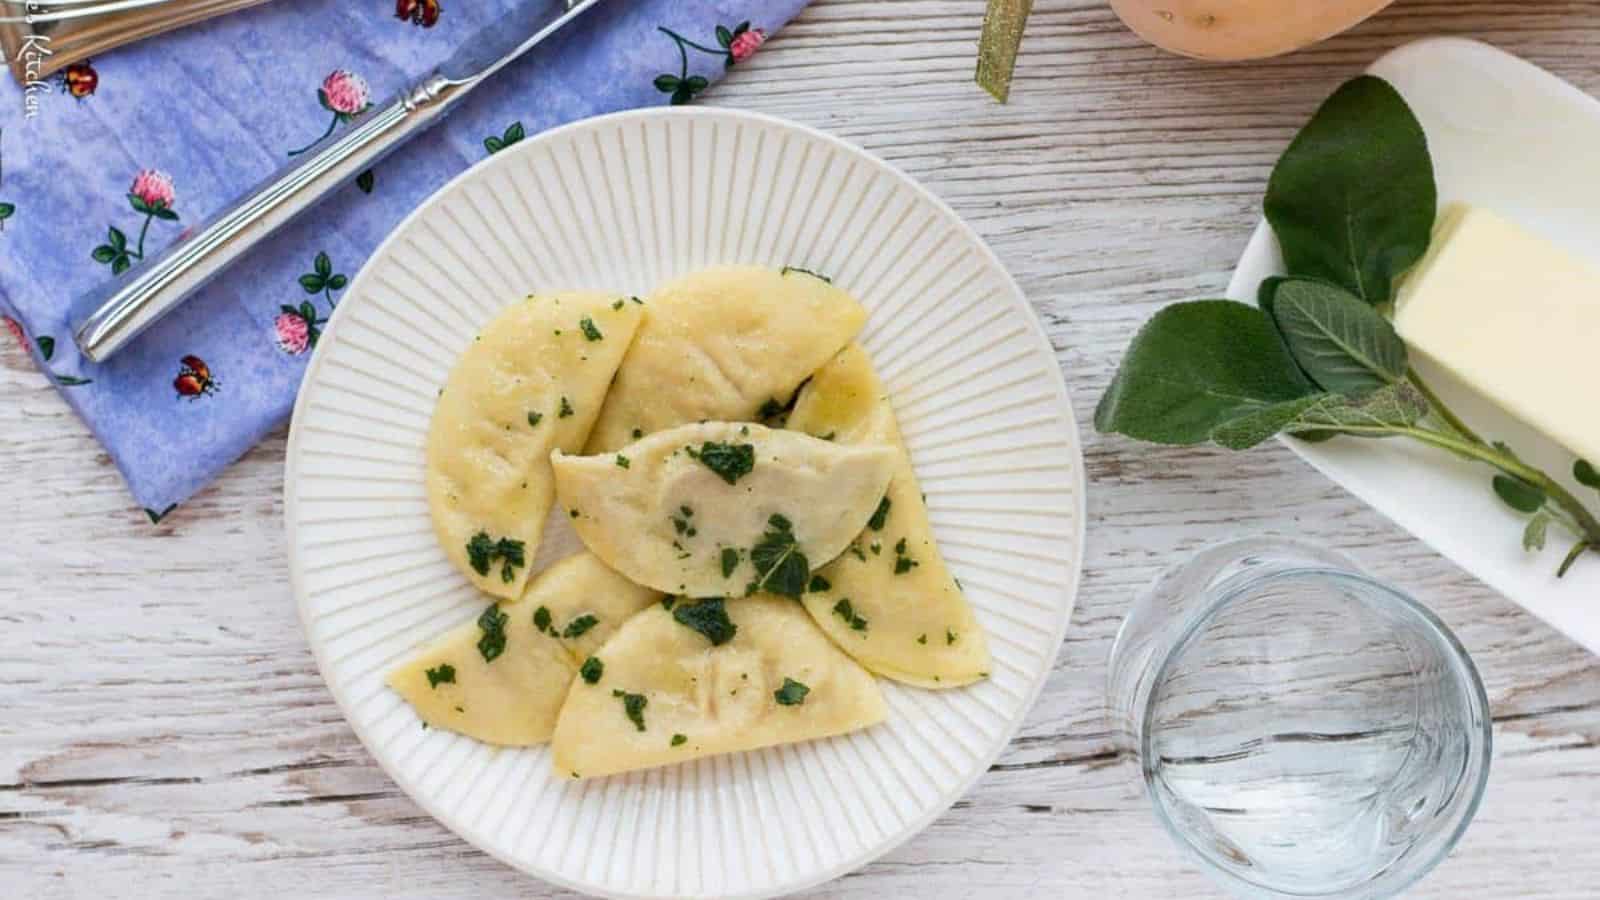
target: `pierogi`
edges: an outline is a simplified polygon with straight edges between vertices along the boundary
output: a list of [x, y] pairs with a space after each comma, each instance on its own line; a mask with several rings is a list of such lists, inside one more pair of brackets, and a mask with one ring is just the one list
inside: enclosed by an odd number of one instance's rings
[[948, 569], [934, 539], [927, 508], [892, 407], [865, 350], [853, 343], [820, 369], [801, 392], [787, 426], [816, 435], [828, 435], [841, 445], [888, 445], [897, 448], [895, 471], [881, 502], [849, 550], [817, 572], [819, 579], [803, 597], [805, 607], [820, 627], [857, 661], [879, 675], [923, 687], [946, 688], [968, 684], [987, 675], [991, 662], [986, 637], [960, 587]]
[[491, 321], [458, 360], [437, 402], [426, 444], [426, 491], [436, 534], [448, 558], [480, 590], [505, 600], [521, 597], [554, 495], [549, 460], [552, 449], [575, 451], [582, 447], [598, 415], [608, 386], [642, 321], [643, 305], [616, 296], [593, 292], [531, 297], [510, 307]]
[[753, 266], [725, 266], [698, 271], [659, 288], [648, 300], [648, 317], [617, 374], [585, 451], [592, 454], [619, 449], [642, 435], [687, 423], [709, 420], [749, 421], [770, 404], [780, 409], [806, 378], [857, 334], [867, 318], [864, 309], [848, 294], [817, 274], [794, 268], [775, 269]]
[[552, 762], [558, 772], [576, 778], [588, 778], [715, 755], [847, 733], [883, 721], [887, 707], [875, 679], [820, 633], [803, 610], [790, 599], [761, 595], [738, 600], [665, 601], [633, 617], [596, 652], [604, 672], [595, 683], [575, 682], [558, 717], [552, 741]]
[[572, 681], [594, 671], [588, 659], [626, 620], [661, 597], [659, 593], [632, 583], [588, 553], [580, 553], [553, 564], [532, 581], [525, 596], [515, 603], [491, 605], [475, 620], [455, 628], [421, 650], [390, 672], [386, 683], [410, 703], [424, 722], [500, 746], [525, 746], [548, 741]]
[[759, 589], [798, 598], [809, 582], [811, 569], [835, 558], [864, 527], [885, 492], [900, 455], [889, 445], [842, 445], [795, 432], [746, 423], [707, 422], [659, 431], [613, 452], [590, 456], [552, 455], [557, 494], [582, 542], [606, 563], [636, 582], [670, 593], [699, 597], [740, 596]]

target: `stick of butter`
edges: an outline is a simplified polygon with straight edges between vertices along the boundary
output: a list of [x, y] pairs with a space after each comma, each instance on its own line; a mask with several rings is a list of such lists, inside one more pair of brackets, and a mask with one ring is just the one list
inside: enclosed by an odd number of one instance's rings
[[1455, 204], [1442, 213], [1429, 252], [1404, 279], [1397, 298], [1394, 325], [1403, 339], [1501, 407], [1584, 458], [1600, 461], [1600, 415], [1594, 415], [1590, 394], [1600, 374], [1600, 271], [1556, 246], [1485, 209]]

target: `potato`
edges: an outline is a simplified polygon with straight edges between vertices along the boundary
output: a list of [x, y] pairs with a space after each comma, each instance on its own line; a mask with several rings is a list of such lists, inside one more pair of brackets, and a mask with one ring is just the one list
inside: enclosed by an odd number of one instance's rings
[[1319, 0], [1313, 3], [1285, 3], [1281, 0], [1112, 0], [1113, 9], [1132, 30], [1154, 45], [1175, 53], [1209, 60], [1240, 60], [1261, 58], [1286, 53], [1327, 38], [1356, 25], [1386, 7], [1394, 0]]

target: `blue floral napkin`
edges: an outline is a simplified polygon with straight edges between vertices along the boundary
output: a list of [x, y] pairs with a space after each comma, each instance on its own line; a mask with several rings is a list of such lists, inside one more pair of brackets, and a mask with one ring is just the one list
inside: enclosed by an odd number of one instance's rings
[[69, 67], [48, 83], [22, 88], [5, 78], [0, 86], [0, 314], [104, 445], [153, 522], [198, 490], [288, 416], [311, 349], [351, 278], [383, 237], [432, 192], [483, 157], [561, 123], [626, 108], [690, 101], [721, 74], [745, 60], [805, 4], [805, 0], [605, 0], [470, 97], [444, 123], [417, 138], [263, 245], [103, 366], [81, 359], [71, 339], [74, 299], [155, 253], [303, 150], [349, 127], [366, 109], [419, 78], [517, 0], [277, 0]]

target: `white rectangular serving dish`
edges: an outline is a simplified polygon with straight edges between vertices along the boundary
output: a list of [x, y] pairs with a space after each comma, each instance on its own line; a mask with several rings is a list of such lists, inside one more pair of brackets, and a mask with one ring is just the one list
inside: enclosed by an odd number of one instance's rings
[[[1404, 45], [1381, 58], [1368, 70], [1392, 83], [1411, 105], [1427, 135], [1442, 204], [1461, 200], [1487, 206], [1587, 260], [1600, 261], [1600, 102], [1536, 65], [1477, 41], [1437, 37]], [[1520, 538], [1526, 518], [1504, 507], [1490, 489], [1493, 470], [1408, 441], [1342, 438], [1320, 444], [1286, 441], [1307, 462], [1474, 575], [1595, 653], [1600, 653], [1600, 555], [1586, 554], [1562, 580], [1554, 575], [1571, 542], [1564, 531], [1554, 527], [1543, 553], [1524, 552]], [[1415, 353], [1413, 365], [1455, 411], [1488, 439], [1503, 440], [1525, 459], [1567, 482], [1582, 498], [1600, 508], [1600, 495], [1570, 480], [1573, 455], [1472, 392]], [[1282, 272], [1282, 261], [1271, 229], [1263, 221], [1251, 239], [1230, 283], [1228, 297], [1252, 304], [1261, 279]], [[1600, 415], [1600, 379], [1596, 377], [1596, 404], [1573, 415]], [[1600, 377], [1600, 347], [1596, 347], [1595, 373]]]

